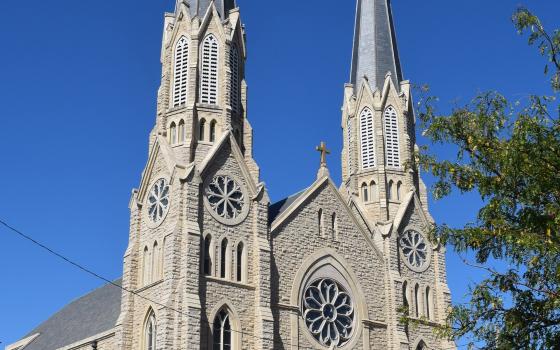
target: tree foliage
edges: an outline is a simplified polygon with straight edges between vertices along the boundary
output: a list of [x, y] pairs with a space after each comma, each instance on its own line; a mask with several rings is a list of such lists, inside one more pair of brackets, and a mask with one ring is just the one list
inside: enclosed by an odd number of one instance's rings
[[[526, 103], [512, 102], [497, 92], [482, 93], [466, 105], [455, 109], [448, 115], [438, 115], [435, 108], [436, 99], [432, 97], [422, 98], [419, 115], [424, 127], [424, 135], [436, 145], [454, 145], [459, 150], [455, 160], [439, 160], [424, 147], [418, 156], [419, 165], [434, 175], [437, 180], [433, 188], [434, 196], [440, 199], [455, 190], [479, 193], [484, 203], [474, 223], [458, 228], [441, 225], [434, 229], [434, 237], [451, 246], [460, 254], [474, 253], [476, 262], [466, 262], [486, 271], [486, 279], [472, 287], [469, 304], [454, 306], [449, 315], [447, 326], [441, 329], [441, 334], [455, 339], [468, 334], [483, 344], [483, 349], [560, 349], [560, 109], [556, 98], [560, 90], [560, 31], [547, 32], [538, 18], [525, 8], [519, 8], [512, 17], [519, 34], [528, 36], [530, 45], [535, 45], [547, 60], [545, 74], [550, 77], [551, 91], [549, 96], [531, 95]], [[490, 268], [493, 259], [502, 260], [508, 268]]]

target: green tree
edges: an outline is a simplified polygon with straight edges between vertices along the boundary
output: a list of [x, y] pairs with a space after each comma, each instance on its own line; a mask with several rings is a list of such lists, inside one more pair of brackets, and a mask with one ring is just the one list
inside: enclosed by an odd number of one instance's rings
[[[476, 261], [466, 263], [485, 270], [485, 280], [471, 287], [470, 300], [467, 304], [454, 306], [449, 315], [447, 326], [440, 330], [441, 335], [455, 339], [468, 334], [484, 345], [482, 349], [560, 349], [560, 107], [556, 99], [560, 90], [560, 31], [547, 32], [538, 18], [525, 8], [519, 8], [512, 17], [519, 34], [528, 36], [530, 45], [535, 45], [547, 60], [545, 75], [551, 78], [551, 92], [549, 96], [530, 96], [527, 103], [511, 102], [498, 92], [488, 92], [479, 95], [466, 105], [455, 109], [448, 115], [438, 115], [435, 108], [436, 98], [425, 96], [419, 104], [419, 114], [424, 130], [424, 135], [435, 145], [454, 145], [459, 152], [455, 160], [439, 160], [424, 147], [418, 154], [419, 166], [433, 174], [437, 180], [432, 190], [436, 198], [447, 196], [454, 190], [479, 193], [484, 203], [474, 223], [458, 228], [441, 225], [434, 228], [433, 237], [451, 246], [462, 256], [471, 253]], [[492, 259], [502, 260], [508, 267], [503, 269], [491, 268]]]

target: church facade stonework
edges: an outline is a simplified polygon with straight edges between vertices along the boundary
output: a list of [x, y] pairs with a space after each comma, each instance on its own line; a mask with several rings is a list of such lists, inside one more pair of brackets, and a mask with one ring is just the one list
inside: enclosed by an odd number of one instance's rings
[[[434, 221], [429, 214], [426, 189], [417, 170], [408, 166], [415, 152], [415, 124], [410, 84], [402, 78], [389, 0], [358, 0], [350, 83], [345, 86], [341, 122], [343, 135], [342, 184], [334, 185], [324, 160], [326, 149], [322, 144], [323, 157], [316, 181], [304, 190], [277, 203], [271, 203], [253, 156], [253, 131], [247, 117], [247, 87], [245, 79], [246, 43], [240, 12], [234, 0], [178, 0], [174, 12], [165, 14], [161, 59], [163, 68], [155, 128], [150, 132], [148, 161], [138, 189], [133, 191], [130, 203], [130, 231], [122, 279], [115, 282], [123, 288], [107, 285], [77, 300], [7, 350], [59, 350], [276, 349], [425, 349], [454, 350], [456, 344], [435, 337], [434, 327], [444, 322], [451, 300], [446, 274], [445, 248], [427, 238]], [[401, 321], [404, 312], [419, 322], [406, 327]]]

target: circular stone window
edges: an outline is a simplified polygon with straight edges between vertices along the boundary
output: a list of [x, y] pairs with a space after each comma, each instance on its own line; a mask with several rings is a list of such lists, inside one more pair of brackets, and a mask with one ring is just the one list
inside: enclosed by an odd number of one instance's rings
[[400, 241], [401, 251], [406, 265], [414, 271], [423, 271], [428, 267], [430, 260], [430, 246], [429, 244], [422, 234], [415, 230], [408, 230], [401, 236]]
[[229, 175], [216, 175], [205, 187], [205, 203], [211, 214], [215, 219], [225, 224], [234, 225], [239, 223], [244, 220], [248, 213], [248, 203], [244, 189], [240, 183], [233, 177]]
[[147, 202], [147, 213], [151, 223], [153, 224], [157, 224], [161, 223], [167, 214], [169, 209], [170, 197], [170, 187], [166, 179], [163, 178], [156, 181], [153, 185], [148, 195]]
[[355, 322], [355, 315], [353, 302], [350, 296], [339, 283], [329, 278], [317, 280], [308, 286], [304, 292], [303, 305], [303, 315], [306, 326], [314, 338], [323, 346], [331, 348], [340, 348], [347, 344], [350, 340], [353, 333]]

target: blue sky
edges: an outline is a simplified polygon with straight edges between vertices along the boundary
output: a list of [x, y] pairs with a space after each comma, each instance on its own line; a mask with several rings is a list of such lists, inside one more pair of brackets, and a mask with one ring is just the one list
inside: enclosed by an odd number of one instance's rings
[[[39, 240], [109, 278], [119, 278], [128, 237], [128, 202], [132, 188], [137, 187], [147, 156], [148, 134], [155, 120], [155, 99], [161, 73], [159, 61], [163, 12], [172, 10], [174, 0], [62, 1], [0, 1], [0, 131], [0, 179], [2, 183], [0, 217]], [[339, 183], [341, 139], [340, 123], [343, 86], [349, 77], [355, 2], [285, 0], [281, 2], [239, 0], [248, 35], [249, 117], [255, 132], [255, 156], [273, 201], [307, 187], [315, 178], [319, 158], [313, 148], [323, 139], [334, 153], [329, 160], [332, 175]], [[509, 19], [520, 0], [483, 0], [427, 1], [393, 0], [400, 54], [405, 76], [416, 84], [429, 83], [443, 110], [467, 101], [477, 92], [496, 88], [511, 98], [524, 100], [529, 93], [546, 93], [548, 86], [543, 74], [544, 61], [515, 31]], [[2, 346], [18, 339], [70, 301], [99, 286], [100, 282], [51, 256], [0, 228], [0, 325]], [[430, 204], [437, 222], [459, 225], [474, 219], [480, 201], [475, 195], [455, 196]], [[469, 283], [481, 277], [478, 272], [465, 267], [453, 253], [448, 254], [449, 283], [455, 302], [463, 299]], [[549, 28], [559, 27], [560, 2], [553, 0], [528, 0], [523, 3], [538, 13]], [[440, 157], [453, 155], [447, 149], [439, 148]]]

